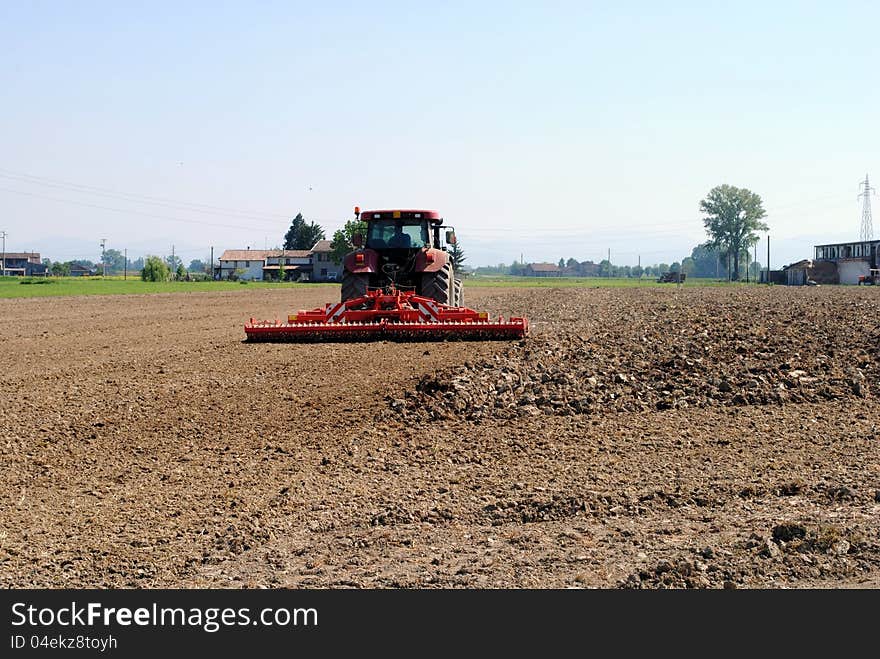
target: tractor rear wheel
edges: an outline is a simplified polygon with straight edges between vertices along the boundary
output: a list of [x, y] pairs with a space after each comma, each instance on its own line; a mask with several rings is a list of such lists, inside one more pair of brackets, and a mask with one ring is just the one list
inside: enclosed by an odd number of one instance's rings
[[352, 273], [346, 270], [343, 274], [341, 286], [341, 301], [344, 302], [348, 300], [363, 297], [367, 292], [369, 281], [369, 275]]
[[454, 306], [460, 307], [464, 306], [463, 299], [463, 285], [461, 279], [456, 278], [454, 281], [454, 289], [455, 295]]
[[422, 295], [433, 299], [438, 303], [450, 305], [455, 303], [453, 299], [455, 295], [454, 284], [454, 278], [451, 263], [447, 262], [441, 269], [435, 272], [422, 273]]

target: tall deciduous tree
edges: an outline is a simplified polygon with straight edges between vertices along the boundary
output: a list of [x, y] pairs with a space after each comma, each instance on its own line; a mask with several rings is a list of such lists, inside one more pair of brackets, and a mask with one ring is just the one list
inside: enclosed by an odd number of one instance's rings
[[356, 220], [350, 220], [345, 223], [343, 228], [335, 231], [333, 237], [331, 244], [331, 258], [337, 265], [342, 262], [345, 255], [354, 249], [352, 241], [354, 234], [359, 233], [364, 239], [366, 236], [367, 225], [365, 221]]
[[704, 215], [704, 224], [710, 239], [707, 246], [732, 255], [732, 279], [739, 280], [740, 260], [742, 253], [758, 240], [757, 231], [764, 231], [768, 229], [767, 225], [761, 221], [766, 215], [760, 196], [750, 190], [724, 184], [711, 189], [706, 198], [700, 202], [700, 209]]
[[307, 223], [300, 212], [291, 221], [290, 227], [284, 237], [284, 249], [289, 250], [309, 250], [320, 240], [325, 239], [325, 233], [322, 227], [314, 222]]

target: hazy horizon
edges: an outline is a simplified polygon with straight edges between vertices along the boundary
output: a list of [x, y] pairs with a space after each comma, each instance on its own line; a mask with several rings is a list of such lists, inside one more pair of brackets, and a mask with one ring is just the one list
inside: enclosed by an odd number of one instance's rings
[[[770, 230], [773, 267], [811, 256], [811, 245], [859, 238], [859, 182], [878, 165], [877, 84], [871, 82], [880, 7], [869, 3], [740, 2], [734, 10], [723, 4], [583, 3], [544, 5], [508, 3], [452, 3], [414, 8], [404, 3], [326, 4], [153, 3], [146, 9], [105, 2], [7, 4], [0, 35], [4, 102], [0, 108], [0, 228], [8, 233], [7, 252], [34, 250], [53, 260], [100, 259], [100, 241], [131, 256], [170, 254], [172, 244], [185, 263], [230, 249], [278, 246], [296, 212], [322, 225], [328, 237], [352, 215], [353, 206], [438, 209], [455, 228], [471, 267], [514, 261], [603, 260], [629, 265], [679, 261], [706, 239], [698, 204], [712, 187], [725, 183], [751, 189], [763, 198]], [[757, 260], [766, 261], [765, 235], [761, 236]]]

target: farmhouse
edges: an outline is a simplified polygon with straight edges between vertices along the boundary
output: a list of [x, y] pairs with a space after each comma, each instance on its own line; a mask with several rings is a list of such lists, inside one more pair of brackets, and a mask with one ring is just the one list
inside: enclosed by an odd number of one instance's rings
[[47, 267], [41, 262], [40, 253], [17, 253], [7, 252], [5, 255], [5, 262], [0, 257], [0, 272], [8, 276], [42, 276], [47, 274]]
[[562, 275], [562, 271], [557, 264], [547, 263], [529, 263], [526, 267], [524, 272], [525, 276], [540, 277], [558, 277]]
[[595, 263], [591, 260], [587, 260], [579, 264], [579, 268], [581, 276], [590, 277], [598, 277], [601, 271], [599, 263]]
[[237, 276], [241, 279], [259, 281], [277, 279], [283, 267], [284, 278], [288, 280], [311, 281], [333, 281], [339, 279], [341, 272], [341, 265], [336, 265], [331, 259], [331, 244], [329, 240], [320, 240], [309, 250], [253, 250], [249, 248], [244, 250], [225, 250], [219, 259], [220, 265], [215, 270], [215, 278], [227, 279]]

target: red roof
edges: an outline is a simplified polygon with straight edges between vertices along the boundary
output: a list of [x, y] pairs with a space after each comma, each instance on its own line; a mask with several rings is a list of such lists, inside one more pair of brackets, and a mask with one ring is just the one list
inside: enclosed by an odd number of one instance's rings
[[420, 214], [423, 219], [441, 220], [442, 218], [439, 212], [435, 210], [407, 209], [387, 209], [383, 210], [366, 210], [361, 212], [361, 220], [373, 219], [374, 214], [389, 215], [398, 212], [402, 214]]
[[538, 272], [558, 272], [561, 270], [557, 264], [547, 263], [532, 263], [527, 266], [532, 270]]
[[260, 261], [281, 256], [283, 258], [306, 258], [311, 254], [311, 250], [225, 250], [218, 260], [225, 261], [247, 261], [249, 260]]

